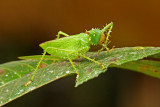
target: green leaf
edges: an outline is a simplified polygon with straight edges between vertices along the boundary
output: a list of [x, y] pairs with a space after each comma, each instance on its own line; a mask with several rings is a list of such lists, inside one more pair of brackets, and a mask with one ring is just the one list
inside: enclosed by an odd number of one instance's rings
[[138, 61], [134, 61], [126, 63], [123, 64], [118, 66], [116, 65], [112, 65], [112, 67], [116, 67], [126, 69], [131, 70], [145, 74], [153, 77], [160, 78], [160, 61], [148, 60], [136, 60]]
[[[76, 74], [74, 70], [69, 61], [62, 61], [54, 63], [53, 62], [52, 60], [44, 60], [42, 64], [41, 63], [41, 67], [37, 72], [35, 76], [34, 80], [29, 86], [25, 86], [25, 85], [31, 78], [33, 72], [39, 60], [22, 60], [20, 61], [15, 61], [3, 64], [0, 65], [0, 106], [1, 106], [31, 91], [44, 85], [48, 83], [56, 80], [63, 77], [68, 76], [75, 74]], [[130, 66], [125, 65], [127, 66], [121, 65], [124, 66], [120, 68], [122, 68], [134, 70], [144, 73], [145, 71], [150, 72], [152, 72], [147, 69], [141, 69], [142, 70], [141, 72], [137, 66], [137, 69], [133, 69], [135, 66], [145, 62], [138, 62], [138, 64], [133, 64], [129, 61], [134, 61], [152, 55], [159, 53], [160, 53], [160, 47], [128, 47], [124, 48], [117, 48], [108, 52], [104, 51], [99, 54], [99, 56], [97, 56], [97, 52], [90, 52], [86, 53], [86, 56], [89, 56], [102, 63], [103, 63], [106, 68], [106, 69], [102, 70], [101, 67], [93, 62], [86, 60], [88, 59], [81, 58], [77, 60], [73, 61], [80, 74], [77, 82], [76, 83], [76, 87], [81, 84], [91, 79], [96, 77], [100, 74], [106, 71], [106, 70], [110, 64], [113, 64], [120, 65], [124, 63], [127, 64], [126, 62], [130, 62]], [[155, 77], [160, 77], [160, 74], [146, 73], [145, 74]], [[157, 62], [151, 62], [150, 64], [155, 63], [153, 67], [156, 71], [160, 72], [159, 67], [156, 68], [156, 63]]]

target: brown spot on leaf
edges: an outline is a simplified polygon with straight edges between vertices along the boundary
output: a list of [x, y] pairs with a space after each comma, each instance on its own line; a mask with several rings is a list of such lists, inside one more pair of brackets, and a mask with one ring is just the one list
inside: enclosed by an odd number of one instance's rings
[[64, 62], [59, 62], [58, 65], [60, 67], [64, 65]]
[[79, 64], [79, 62], [73, 62], [75, 66]]
[[116, 62], [117, 62], [118, 58], [113, 58], [109, 60], [109, 63]]
[[141, 71], [145, 71], [153, 69], [152, 67], [145, 65], [141, 67], [140, 68]]
[[4, 69], [0, 69], [0, 75], [1, 75], [6, 71]]
[[92, 68], [90, 68], [89, 67], [88, 72], [92, 72]]
[[[73, 65], [76, 66], [81, 62], [75, 61], [73, 61]], [[70, 64], [69, 62], [69, 66], [72, 66], [71, 62]]]
[[153, 70], [153, 72], [158, 73], [158, 71], [157, 70]]
[[158, 73], [158, 71], [154, 69], [154, 68], [150, 66], [145, 65], [142, 67], [140, 67], [140, 70], [145, 72], [146, 71], [150, 71], [156, 73]]
[[43, 68], [47, 66], [46, 64], [42, 64], [41, 63], [40, 68]]

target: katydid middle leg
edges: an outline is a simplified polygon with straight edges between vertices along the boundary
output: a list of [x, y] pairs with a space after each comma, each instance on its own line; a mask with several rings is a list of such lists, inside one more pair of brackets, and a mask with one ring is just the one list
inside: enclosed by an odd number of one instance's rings
[[58, 40], [60, 36], [60, 35], [67, 36], [65, 37], [71, 36], [61, 31], [59, 31], [57, 37]]
[[103, 64], [97, 61], [94, 60], [96, 59], [92, 59], [84, 55], [80, 54], [80, 56], [89, 60], [95, 63], [100, 65], [102, 68], [103, 70], [105, 68]]

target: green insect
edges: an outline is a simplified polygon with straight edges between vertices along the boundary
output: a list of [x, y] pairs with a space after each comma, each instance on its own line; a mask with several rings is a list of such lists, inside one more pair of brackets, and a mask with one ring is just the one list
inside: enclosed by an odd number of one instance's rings
[[[49, 57], [45, 57], [46, 53], [50, 54], [51, 56], [56, 58], [65, 60], [69, 60], [75, 71], [76, 71], [77, 75], [76, 79], [78, 79], [79, 75], [79, 73], [74, 64], [72, 60], [76, 59], [78, 57], [82, 57], [94, 62], [94, 63], [99, 64], [102, 68], [103, 69], [105, 68], [102, 63], [99, 62], [84, 55], [84, 53], [88, 52], [92, 44], [93, 45], [101, 45], [102, 47], [98, 52], [98, 53], [104, 50], [104, 49], [109, 50], [107, 47], [109, 39], [110, 34], [113, 27], [113, 22], [112, 22], [108, 24], [102, 29], [92, 29], [83, 33], [78, 34], [74, 35], [69, 35], [61, 31], [58, 32], [57, 39], [55, 40], [48, 41], [41, 44], [40, 45], [41, 48], [44, 49], [44, 52], [40, 59], [40, 60], [35, 70], [31, 79], [27, 84], [26, 82], [26, 86], [32, 82], [37, 71], [38, 70], [43, 59], [48, 58], [49, 60]], [[25, 57], [18, 57], [21, 59], [35, 59], [39, 57], [37, 56], [31, 56], [27, 57], [23, 56]], [[66, 36], [60, 39], [60, 35]]]

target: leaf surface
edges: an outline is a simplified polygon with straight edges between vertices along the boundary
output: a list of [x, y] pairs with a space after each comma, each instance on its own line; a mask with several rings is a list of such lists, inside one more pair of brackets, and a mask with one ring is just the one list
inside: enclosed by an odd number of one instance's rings
[[[46, 84], [56, 80], [63, 77], [68, 76], [75, 74], [76, 74], [74, 70], [69, 61], [62, 61], [54, 63], [53, 64], [53, 60], [44, 60], [36, 74], [34, 80], [29, 86], [25, 86], [25, 85], [31, 78], [33, 72], [39, 60], [22, 60], [18, 61], [15, 61], [3, 64], [0, 65], [0, 106], [1, 106], [29, 92]], [[90, 56], [90, 58], [95, 58], [95, 60], [101, 62], [107, 68], [102, 70], [100, 65], [96, 64], [93, 62], [86, 60], [88, 59], [81, 58], [73, 61], [80, 74], [77, 82], [76, 83], [76, 87], [81, 84], [91, 79], [96, 77], [100, 74], [106, 71], [110, 64], [111, 66], [109, 67], [117, 67], [134, 70], [154, 77], [160, 78], [160, 74], [156, 72], [160, 72], [159, 63], [159, 62], [152, 61], [151, 63], [149, 59], [148, 62], [141, 60], [137, 62], [136, 60], [144, 58], [148, 56], [160, 53], [160, 47], [127, 47], [123, 48], [117, 48], [108, 52], [104, 51], [99, 54], [99, 56], [97, 56], [97, 52], [90, 52], [86, 53], [86, 56]], [[148, 68], [143, 66], [145, 65], [149, 66]], [[130, 62], [130, 61], [134, 61], [135, 62]], [[117, 65], [121, 65], [122, 66], [117, 66]], [[137, 66], [140, 65], [140, 67]]]
[[148, 60], [136, 60], [138, 61], [133, 61], [126, 63], [123, 64], [118, 66], [117, 65], [113, 65], [110, 67], [115, 67], [119, 68], [126, 69], [142, 73], [153, 77], [160, 78], [160, 61]]

